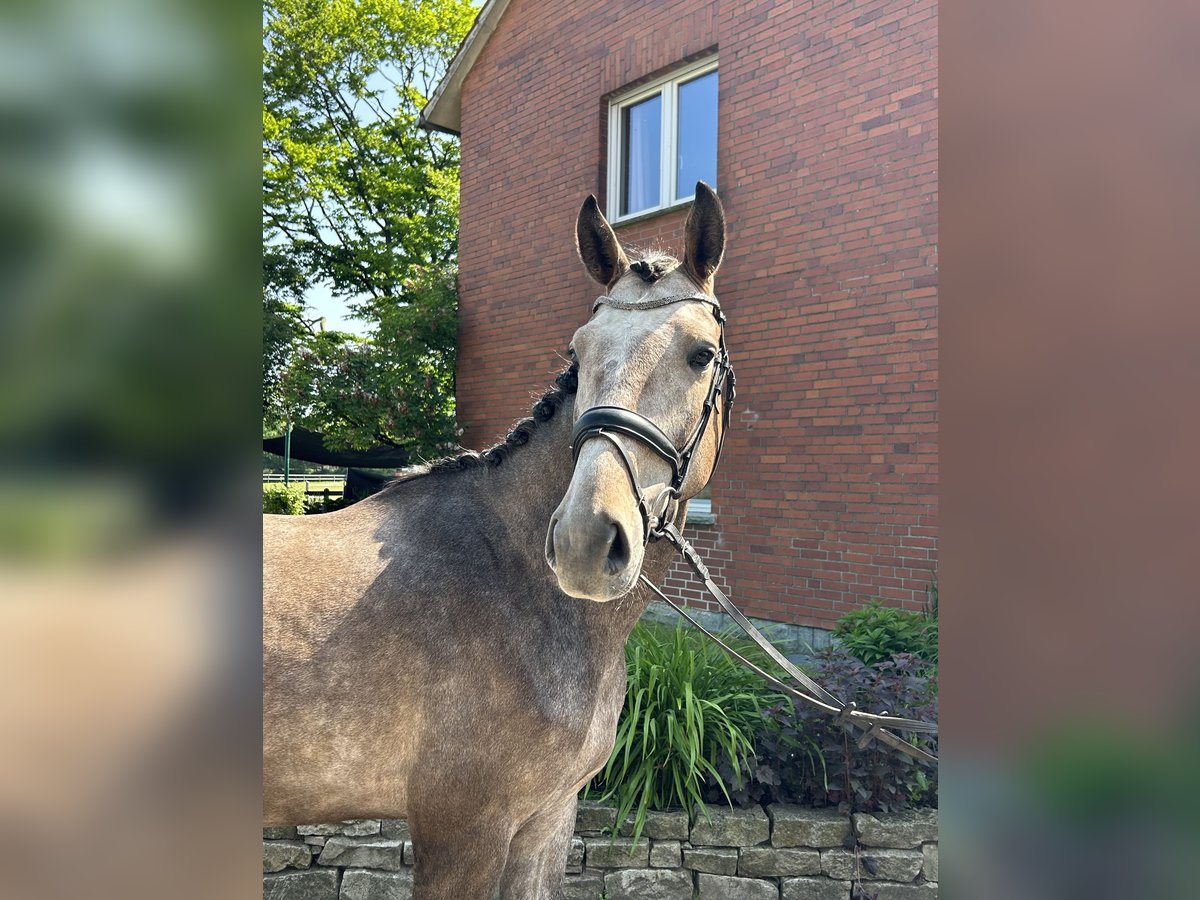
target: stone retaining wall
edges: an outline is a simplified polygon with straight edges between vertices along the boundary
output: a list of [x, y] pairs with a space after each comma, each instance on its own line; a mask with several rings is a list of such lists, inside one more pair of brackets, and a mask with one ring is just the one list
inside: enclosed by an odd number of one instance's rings
[[[936, 899], [938, 885], [937, 810], [922, 810], [891, 814], [854, 815], [775, 804], [766, 811], [711, 808], [711, 821], [679, 811], [650, 812], [642, 836], [634, 846], [628, 821], [613, 838], [614, 810], [591, 803], [581, 803], [567, 866], [566, 900], [842, 900], [850, 900], [852, 883], [861, 882], [862, 896], [883, 900]], [[264, 900], [407, 900], [411, 897], [413, 853], [408, 826], [400, 820], [359, 820], [345, 823], [264, 829]]]

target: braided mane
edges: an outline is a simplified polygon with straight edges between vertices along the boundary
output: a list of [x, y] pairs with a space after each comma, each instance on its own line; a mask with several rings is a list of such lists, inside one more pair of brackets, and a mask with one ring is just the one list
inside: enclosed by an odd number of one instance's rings
[[553, 418], [567, 398], [575, 394], [578, 387], [578, 364], [573, 362], [555, 377], [555, 387], [542, 396], [532, 407], [531, 415], [518, 421], [502, 441], [482, 451], [465, 450], [455, 456], [446, 457], [429, 463], [408, 468], [387, 484], [384, 490], [426, 475], [443, 472], [500, 466], [513, 451], [527, 443], [540, 424]]

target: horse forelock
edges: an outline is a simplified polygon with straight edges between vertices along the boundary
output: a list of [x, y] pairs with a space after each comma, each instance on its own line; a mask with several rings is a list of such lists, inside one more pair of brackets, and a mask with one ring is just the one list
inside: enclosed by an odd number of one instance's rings
[[629, 264], [630, 270], [639, 276], [643, 282], [652, 284], [671, 272], [680, 265], [680, 261], [662, 250], [652, 248], [641, 252], [638, 258]]

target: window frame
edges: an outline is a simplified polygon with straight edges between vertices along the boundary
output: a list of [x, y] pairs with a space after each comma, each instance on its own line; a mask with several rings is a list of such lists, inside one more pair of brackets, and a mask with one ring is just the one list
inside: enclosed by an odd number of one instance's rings
[[[691, 194], [675, 200], [677, 189], [676, 155], [678, 136], [678, 95], [680, 85], [719, 69], [718, 56], [713, 54], [611, 98], [608, 107], [607, 219], [614, 224], [634, 220], [688, 204], [693, 198]], [[620, 211], [623, 172], [622, 167], [623, 111], [628, 107], [649, 99], [658, 94], [662, 95], [660, 129], [660, 192], [658, 205], [622, 215]], [[718, 73], [718, 101], [720, 77]]]

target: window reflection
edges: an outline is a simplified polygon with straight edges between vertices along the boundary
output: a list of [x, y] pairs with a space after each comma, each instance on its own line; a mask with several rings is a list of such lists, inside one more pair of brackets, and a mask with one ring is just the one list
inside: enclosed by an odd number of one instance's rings
[[622, 187], [621, 214], [626, 215], [660, 205], [661, 118], [662, 96], [657, 95], [624, 109], [622, 126], [624, 135], [622, 154], [622, 170], [624, 174]]
[[713, 71], [678, 86], [678, 119], [676, 165], [676, 200], [691, 196], [697, 180], [703, 180], [710, 185], [716, 185], [717, 105], [717, 71]]

